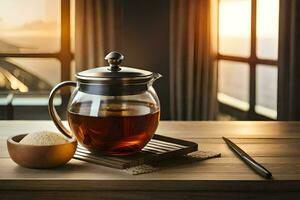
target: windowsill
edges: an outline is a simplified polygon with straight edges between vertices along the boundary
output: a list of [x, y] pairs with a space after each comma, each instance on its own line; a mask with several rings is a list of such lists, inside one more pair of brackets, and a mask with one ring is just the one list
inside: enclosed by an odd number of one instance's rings
[[[227, 105], [241, 110], [247, 112], [249, 109], [249, 105], [248, 103], [235, 98], [222, 93], [218, 93], [218, 100], [219, 102]], [[260, 115], [276, 120], [277, 118], [277, 111], [269, 108], [263, 107], [265, 106], [256, 105], [255, 108], [255, 112]]]
[[[16, 94], [12, 97], [9, 95], [5, 96], [1, 95], [0, 98], [0, 106], [7, 106], [11, 101], [11, 105], [14, 106], [48, 106], [48, 103], [49, 95], [39, 94], [29, 95], [23, 94], [25, 95], [20, 94]], [[62, 104], [62, 101], [60, 96], [59, 95], [55, 97], [54, 98], [54, 105], [57, 106]], [[13, 98], [12, 100], [10, 99]]]
[[223, 93], [218, 93], [218, 101], [222, 103], [239, 109], [244, 111], [248, 111], [249, 109], [249, 103], [242, 101], [233, 97], [227, 95]]
[[257, 112], [257, 113], [275, 120], [277, 119], [277, 111], [272, 109], [268, 108], [258, 105], [256, 105], [255, 108], [255, 112]]

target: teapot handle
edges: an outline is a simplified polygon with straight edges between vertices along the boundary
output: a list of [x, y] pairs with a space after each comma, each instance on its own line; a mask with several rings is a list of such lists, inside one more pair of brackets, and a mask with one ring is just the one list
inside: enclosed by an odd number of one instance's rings
[[62, 133], [67, 137], [70, 138], [72, 138], [72, 134], [63, 124], [61, 119], [57, 113], [57, 112], [54, 106], [53, 100], [56, 93], [60, 88], [67, 86], [72, 86], [76, 87], [77, 83], [73, 81], [65, 81], [58, 84], [54, 87], [50, 93], [50, 94], [48, 102], [48, 110], [49, 114], [55, 125], [59, 130]]

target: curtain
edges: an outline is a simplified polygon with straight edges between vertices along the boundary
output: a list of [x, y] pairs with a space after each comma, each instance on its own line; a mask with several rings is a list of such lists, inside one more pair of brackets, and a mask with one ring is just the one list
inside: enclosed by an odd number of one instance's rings
[[279, 32], [279, 38], [278, 73], [278, 120], [300, 120], [300, 53], [300, 0], [280, 0], [280, 9]]
[[122, 34], [120, 33], [122, 21], [122, 0], [76, 0], [75, 3], [75, 53], [76, 71], [81, 71], [86, 69], [89, 67], [102, 66], [106, 64], [104, 59], [105, 55], [111, 51], [120, 51], [121, 43], [121, 38]]
[[214, 1], [206, 0], [171, 0], [170, 3], [170, 93], [171, 119], [176, 120], [210, 120], [215, 119], [217, 103], [217, 69], [214, 60], [215, 53], [214, 43], [215, 39], [214, 35], [217, 31], [213, 31], [214, 27], [213, 19], [212, 7]]

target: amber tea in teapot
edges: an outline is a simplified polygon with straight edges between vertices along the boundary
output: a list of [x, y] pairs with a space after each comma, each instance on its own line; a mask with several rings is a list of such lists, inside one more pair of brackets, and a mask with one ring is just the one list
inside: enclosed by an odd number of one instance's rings
[[68, 110], [68, 121], [72, 131], [76, 134], [77, 140], [88, 149], [97, 150], [102, 153], [113, 155], [128, 155], [139, 151], [147, 144], [152, 137], [158, 125], [160, 111], [153, 105], [139, 102], [129, 102], [124, 105], [124, 103], [116, 102], [111, 102], [107, 104], [103, 103], [97, 114], [99, 116], [90, 116], [91, 110], [91, 106], [87, 104], [73, 105], [73, 110]]

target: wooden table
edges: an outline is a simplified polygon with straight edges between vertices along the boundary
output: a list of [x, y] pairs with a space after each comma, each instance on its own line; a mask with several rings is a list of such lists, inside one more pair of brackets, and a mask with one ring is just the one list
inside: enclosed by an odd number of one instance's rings
[[[48, 121], [0, 121], [0, 199], [40, 199], [81, 199], [85, 200], [90, 199], [172, 199], [212, 199], [216, 198], [223, 199], [247, 199], [251, 198], [270, 199], [300, 199], [300, 122], [170, 122], [164, 121], [160, 123], [158, 133], [169, 136], [176, 137], [198, 142], [201, 149], [221, 152], [223, 157], [175, 167], [148, 174], [133, 176], [120, 171], [76, 160], [72, 160], [66, 165], [60, 168], [45, 170], [28, 169], [17, 166], [8, 156], [6, 148], [6, 137], [31, 131], [42, 130], [56, 130], [52, 122]], [[274, 176], [274, 180], [266, 180], [257, 175], [231, 152], [222, 140], [221, 135], [230, 138], [252, 156], [272, 171]]]

